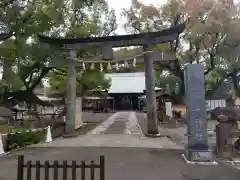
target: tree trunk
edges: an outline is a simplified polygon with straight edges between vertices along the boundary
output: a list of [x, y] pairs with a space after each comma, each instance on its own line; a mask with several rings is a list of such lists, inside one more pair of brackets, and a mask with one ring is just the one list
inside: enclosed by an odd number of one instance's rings
[[238, 83], [237, 72], [238, 71], [234, 70], [231, 76], [233, 84], [233, 87], [235, 91], [236, 91], [238, 87]]
[[232, 87], [233, 85], [232, 92], [233, 92], [232, 95], [232, 99], [234, 103], [235, 106], [236, 93], [238, 89], [238, 84], [237, 71], [234, 69], [230, 76], [232, 81]]
[[44, 67], [40, 75], [32, 84], [28, 89], [27, 87], [27, 91], [31, 91], [32, 92], [42, 80], [49, 72], [51, 68]]
[[3, 74], [2, 72], [3, 76], [2, 74], [2, 80], [8, 81], [7, 80], [9, 79], [11, 74], [11, 70], [12, 66], [11, 67], [10, 63], [5, 60], [3, 62]]
[[180, 104], [184, 104], [185, 100], [184, 101], [185, 95], [185, 87], [184, 78], [182, 78], [184, 79], [180, 78], [179, 93], [179, 102]]
[[178, 77], [179, 77], [180, 80], [179, 85], [179, 91], [177, 99], [179, 101], [176, 103], [183, 104], [184, 104], [185, 94], [185, 85], [184, 78], [184, 74], [183, 70], [180, 69], [180, 65], [177, 69], [179, 70], [175, 71], [174, 75]]

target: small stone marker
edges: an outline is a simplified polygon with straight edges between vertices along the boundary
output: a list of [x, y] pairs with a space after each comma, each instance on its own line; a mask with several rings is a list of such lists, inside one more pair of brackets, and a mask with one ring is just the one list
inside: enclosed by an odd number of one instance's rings
[[170, 102], [166, 102], [165, 105], [166, 111], [166, 115], [170, 117], [171, 119], [173, 115], [172, 110], [172, 103]]

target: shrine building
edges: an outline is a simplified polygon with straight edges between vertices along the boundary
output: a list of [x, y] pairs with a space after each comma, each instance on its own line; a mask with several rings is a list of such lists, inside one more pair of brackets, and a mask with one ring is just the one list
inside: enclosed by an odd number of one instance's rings
[[[145, 76], [144, 72], [136, 72], [132, 73], [106, 73], [104, 78], [111, 79], [111, 85], [108, 91], [107, 92], [107, 103], [105, 102], [104, 104], [100, 103], [101, 99], [103, 100], [103, 98], [99, 97], [84, 97], [83, 100], [83, 108], [86, 108], [88, 105], [88, 109], [93, 109], [100, 104], [103, 104], [99, 106], [108, 106], [108, 108], [116, 110], [141, 110], [142, 106], [144, 106], [145, 92]], [[156, 94], [162, 92], [162, 88], [155, 87]]]

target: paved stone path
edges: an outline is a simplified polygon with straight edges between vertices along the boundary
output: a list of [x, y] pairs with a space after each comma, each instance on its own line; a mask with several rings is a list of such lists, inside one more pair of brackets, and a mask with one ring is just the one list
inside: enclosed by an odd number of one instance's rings
[[150, 148], [173, 149], [183, 149], [183, 145], [178, 145], [173, 142], [167, 138], [148, 138], [143, 135], [141, 126], [138, 120], [135, 112], [117, 112], [110, 117], [105, 121], [87, 134], [82, 136], [78, 136], [77, 138], [69, 139], [58, 139], [50, 144], [46, 143], [34, 145], [34, 147], [132, 147]]
[[135, 112], [118, 112], [109, 118], [102, 124], [89, 133], [90, 134], [142, 134], [141, 128], [138, 123], [137, 116], [136, 118]]

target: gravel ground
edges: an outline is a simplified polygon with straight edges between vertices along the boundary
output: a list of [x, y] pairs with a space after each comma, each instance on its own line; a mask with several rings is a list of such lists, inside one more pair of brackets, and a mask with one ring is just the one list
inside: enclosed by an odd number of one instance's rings
[[92, 130], [106, 120], [111, 116], [114, 114], [112, 113], [99, 113], [87, 112], [83, 112], [83, 122], [86, 123], [87, 123], [86, 126], [83, 127], [78, 130], [77, 129], [77, 133], [80, 135], [83, 135], [87, 133]]
[[[167, 124], [159, 124], [159, 131], [160, 135], [161, 133], [170, 135], [172, 140], [173, 141], [178, 144], [185, 145], [187, 144], [187, 136], [185, 136], [185, 135], [187, 131], [187, 126], [183, 124], [181, 124], [177, 127], [173, 128], [171, 125]], [[208, 141], [211, 146], [215, 146], [216, 142], [216, 138], [215, 134], [213, 130], [215, 126], [218, 123], [215, 121], [208, 121], [208, 129], [211, 130], [211, 133], [209, 134]], [[136, 113], [139, 123], [143, 130], [144, 131], [146, 132], [146, 121], [143, 113]]]

